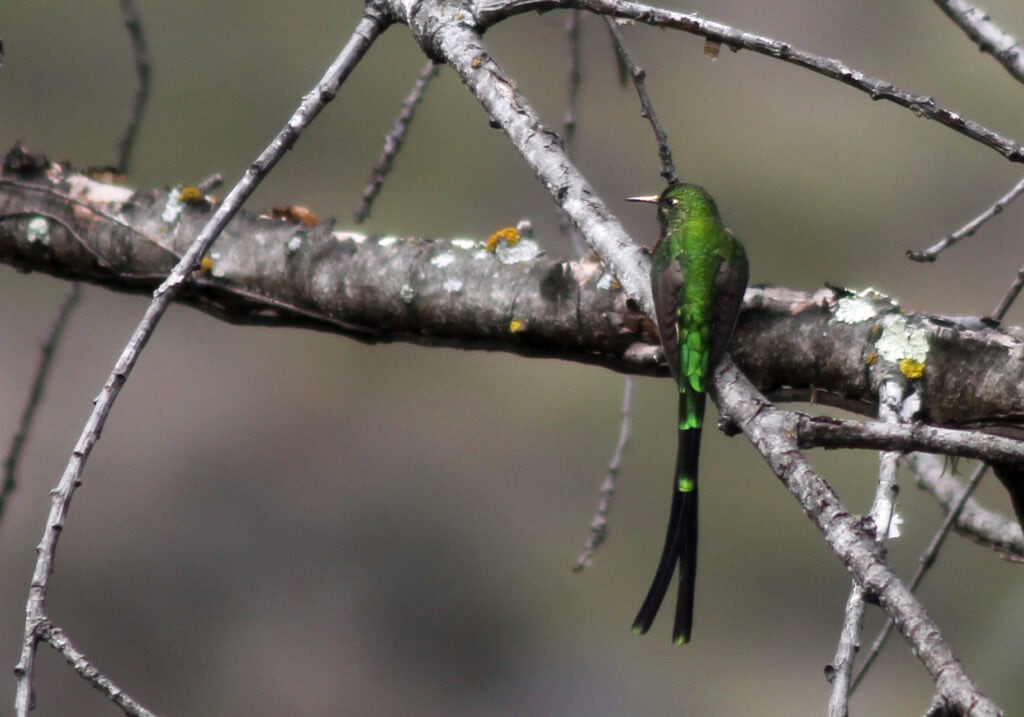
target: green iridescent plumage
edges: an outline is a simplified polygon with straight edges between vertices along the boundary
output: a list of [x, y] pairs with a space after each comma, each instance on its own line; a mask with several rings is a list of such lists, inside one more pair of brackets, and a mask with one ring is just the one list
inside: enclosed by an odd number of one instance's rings
[[723, 224], [713, 199], [700, 187], [687, 184], [670, 185], [659, 197], [638, 197], [633, 200], [657, 203], [661, 235], [653, 250], [651, 278], [658, 326], [665, 357], [679, 392], [678, 444], [671, 513], [664, 547], [655, 578], [633, 625], [634, 632], [645, 634], [653, 622], [678, 564], [681, 573], [673, 636], [678, 645], [688, 641], [691, 633], [697, 550], [697, 482], [700, 440], [709, 377], [732, 335], [748, 278], [748, 266], [743, 246]]

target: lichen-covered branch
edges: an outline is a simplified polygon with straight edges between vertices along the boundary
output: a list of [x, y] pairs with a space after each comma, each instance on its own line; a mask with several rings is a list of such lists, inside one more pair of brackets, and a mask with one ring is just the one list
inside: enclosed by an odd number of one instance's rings
[[[312, 226], [283, 211], [261, 215], [242, 212], [230, 223], [178, 299], [235, 323], [312, 327], [367, 342], [407, 341], [421, 344], [501, 351], [595, 364], [626, 373], [665, 375], [653, 326], [629, 304], [611, 272], [595, 260], [564, 261], [545, 255], [542, 240], [523, 239], [516, 245], [465, 239], [450, 240], [366, 235], [338, 229], [330, 222]], [[871, 291], [856, 293], [828, 287], [812, 294], [771, 287], [749, 288], [730, 353], [754, 384], [777, 400], [800, 400], [840, 406], [868, 416], [877, 413], [877, 384], [887, 372], [902, 371], [920, 405], [912, 425], [904, 427], [805, 417], [801, 435], [802, 445], [933, 451], [999, 461], [1020, 460], [1014, 439], [1024, 434], [1024, 331], [1015, 327], [993, 328], [976, 321], [903, 313], [893, 300]], [[39, 167], [10, 166], [0, 177], [0, 261], [17, 267], [100, 284], [121, 291], [152, 293], [214, 210], [208, 198], [187, 188], [136, 190], [104, 183], [39, 159]]]

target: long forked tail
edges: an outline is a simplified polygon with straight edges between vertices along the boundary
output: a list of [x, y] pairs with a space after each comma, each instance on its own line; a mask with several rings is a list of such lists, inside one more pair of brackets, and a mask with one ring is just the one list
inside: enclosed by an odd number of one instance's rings
[[[681, 570], [672, 640], [677, 644], [684, 644], [690, 640], [693, 617], [698, 531], [698, 470], [701, 427], [679, 430], [678, 435], [676, 470], [673, 483], [673, 498], [664, 546], [655, 576], [644, 601], [633, 623], [633, 631], [638, 634], [645, 634], [652, 625], [666, 593], [677, 564]], [[687, 395], [680, 393], [680, 415], [685, 415]], [[705, 394], [698, 394], [699, 415], [703, 415]]]

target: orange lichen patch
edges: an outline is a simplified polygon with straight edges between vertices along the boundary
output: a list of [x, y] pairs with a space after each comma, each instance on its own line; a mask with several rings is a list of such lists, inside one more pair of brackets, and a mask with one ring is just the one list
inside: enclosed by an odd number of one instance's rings
[[283, 207], [274, 207], [271, 211], [271, 216], [276, 218], [303, 224], [307, 226], [317, 226], [319, 223], [319, 219], [308, 207], [297, 205]]
[[204, 256], [201, 261], [199, 267], [199, 271], [203, 273], [210, 273], [214, 267], [214, 263], [213, 259], [208, 256]]
[[513, 319], [510, 321], [509, 328], [510, 332], [514, 334], [522, 332], [526, 330], [526, 324], [522, 321], [517, 319]]
[[179, 193], [179, 200], [185, 203], [200, 203], [205, 201], [205, 196], [202, 190], [198, 186], [190, 185], [182, 188]]
[[918, 379], [922, 377], [924, 373], [925, 367], [924, 363], [916, 360], [907, 358], [908, 359], [901, 359], [898, 364], [900, 370], [903, 375], [910, 379]]
[[866, 364], [870, 366], [875, 364], [878, 360], [878, 354], [875, 352], [871, 352], [868, 356], [866, 360]]
[[514, 246], [520, 241], [521, 236], [518, 230], [514, 227], [507, 227], [497, 231], [490, 236], [485, 243], [485, 247], [488, 252], [495, 252], [499, 243], [504, 240], [507, 245]]

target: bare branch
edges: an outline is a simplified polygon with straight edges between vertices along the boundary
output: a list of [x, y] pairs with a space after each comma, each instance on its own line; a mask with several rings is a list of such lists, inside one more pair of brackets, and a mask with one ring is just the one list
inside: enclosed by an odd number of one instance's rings
[[581, 66], [582, 59], [581, 46], [581, 10], [574, 10], [568, 13], [565, 25], [566, 36], [568, 43], [567, 106], [563, 121], [563, 141], [566, 153], [571, 155], [575, 144], [575, 134], [578, 124], [578, 108], [579, 92], [582, 81]]
[[[853, 667], [860, 644], [863, 614], [868, 596], [860, 585], [853, 581], [844, 613], [844, 620], [837, 649], [829, 673], [832, 686], [829, 702], [829, 717], [847, 717]], [[900, 452], [887, 451], [880, 453], [878, 481], [874, 500], [869, 516], [876, 540], [883, 555], [890, 535], [895, 535], [893, 529], [895, 512], [894, 506], [898, 490], [897, 478]], [[905, 420], [904, 402], [906, 397], [906, 382], [893, 377], [883, 381], [879, 393], [879, 416], [888, 426], [897, 426]]]
[[833, 448], [870, 448], [888, 451], [902, 452], [918, 451], [994, 461], [1018, 462], [1024, 460], [1024, 442], [980, 432], [937, 427], [919, 423], [907, 424], [890, 424], [854, 421], [829, 417], [798, 414], [799, 444], [801, 448], [824, 447]]
[[984, 509], [969, 497], [971, 489], [948, 473], [946, 462], [940, 457], [923, 454], [912, 454], [908, 459], [914, 469], [918, 486], [935, 497], [947, 515], [954, 512], [962, 501], [966, 500], [953, 527], [959, 533], [1016, 561], [1024, 557], [1024, 535], [1018, 522]]
[[431, 81], [435, 78], [440, 66], [429, 60], [418, 77], [411, 92], [402, 103], [400, 112], [391, 131], [385, 138], [384, 148], [374, 167], [370, 178], [364, 190], [354, 215], [354, 219], [357, 224], [362, 223], [369, 216], [373, 203], [390, 171], [403, 144], [409, 128], [415, 116], [416, 108], [423, 99]]
[[967, 715], [1000, 715], [999, 708], [980, 692], [945, 641], [938, 627], [927, 615], [923, 607], [885, 563], [864, 523], [858, 520], [842, 505], [833, 491], [802, 456], [796, 441], [796, 424], [791, 416], [774, 408], [749, 382], [732, 362], [726, 358], [715, 372], [714, 381], [720, 410], [740, 428], [779, 478], [798, 501], [805, 513], [822, 533], [826, 541], [864, 590], [876, 598], [931, 675], [944, 700]]
[[51, 508], [38, 549], [26, 607], [26, 618], [21, 657], [16, 667], [17, 679], [16, 709], [19, 717], [27, 717], [31, 709], [35, 660], [39, 627], [46, 618], [45, 603], [57, 547], [74, 492], [81, 483], [85, 465], [117, 397], [159, 321], [213, 242], [266, 174], [298, 139], [304, 129], [333, 97], [344, 80], [387, 25], [386, 19], [368, 9], [349, 41], [312, 92], [308, 94], [286, 125], [257, 159], [215, 212], [166, 279], [154, 293], [153, 299], [117, 361], [94, 405], [57, 487], [51, 493]]
[[2, 518], [7, 499], [16, 487], [20, 460], [23, 448], [31, 430], [36, 410], [40, 404], [56, 351], [74, 307], [78, 304], [81, 293], [81, 285], [74, 281], [69, 287], [62, 301], [51, 329], [40, 348], [41, 356], [18, 427], [14, 434], [11, 445], [4, 463], [4, 474], [2, 486], [0, 486], [0, 518]]
[[118, 144], [118, 154], [115, 166], [119, 173], [124, 174], [128, 172], [130, 159], [141, 120], [149, 95], [151, 67], [146, 40], [136, 4], [134, 0], [120, 0], [121, 9], [131, 42], [136, 76], [136, 86], [129, 109], [124, 130]]
[[47, 619], [38, 624], [37, 633], [39, 639], [49, 644], [58, 651], [80, 676], [105, 695], [126, 714], [135, 717], [154, 717], [154, 714], [134, 699], [94, 666], [83, 653], [76, 649], [62, 629], [54, 625]]
[[884, 80], [872, 77], [850, 67], [837, 59], [820, 56], [797, 48], [786, 42], [764, 37], [694, 15], [670, 11], [626, 0], [478, 0], [476, 17], [481, 26], [485, 28], [509, 16], [530, 11], [541, 11], [559, 8], [582, 8], [596, 13], [628, 19], [660, 27], [673, 28], [714, 40], [736, 51], [745, 49], [791, 63], [848, 85], [869, 95], [874, 100], [884, 100], [909, 109], [917, 116], [937, 122], [1000, 153], [1012, 162], [1024, 162], [1024, 146], [1000, 135], [982, 125], [940, 105], [931, 97], [906, 91]]
[[1024, 52], [1014, 37], [1005, 32], [993, 22], [985, 11], [963, 0], [934, 0], [940, 8], [976, 45], [981, 52], [989, 54], [1005, 68], [1017, 81], [1024, 82]]
[[1019, 295], [1022, 288], [1024, 288], [1024, 265], [1018, 268], [1014, 279], [997, 306], [993, 311], [991, 316], [996, 322], [1001, 322], [1012, 305]]
[[[567, 14], [565, 29], [568, 43], [567, 106], [563, 122], [563, 145], [567, 156], [572, 157], [575, 146], [575, 138], [578, 121], [579, 92], [582, 81], [581, 67], [582, 59], [582, 39], [581, 22], [582, 10], [573, 10]], [[564, 212], [559, 211], [559, 229], [563, 236], [569, 238], [577, 255], [582, 256], [587, 250], [585, 241]]]
[[[959, 518], [970, 496], [979, 484], [987, 468], [987, 464], [979, 464], [971, 478], [966, 489], [962, 493], [954, 508], [948, 511], [945, 520], [920, 558], [918, 568], [910, 583], [910, 590], [915, 592], [927, 572], [932, 566], [953, 525]], [[873, 642], [867, 657], [853, 683], [853, 691], [859, 685], [877, 658], [892, 630], [892, 621], [887, 621]], [[922, 465], [914, 458], [920, 458], [912, 455], [910, 464], [917, 470]]]
[[983, 225], [1001, 212], [1024, 192], [1024, 178], [1008, 192], [987, 209], [959, 229], [945, 237], [927, 249], [915, 251], [907, 250], [907, 257], [914, 261], [923, 262], [933, 262], [942, 252], [951, 247], [963, 239], [971, 236]]
[[612, 37], [617, 54], [633, 79], [634, 85], [641, 104], [641, 116], [648, 120], [654, 133], [662, 166], [660, 174], [670, 185], [678, 183], [678, 177], [669, 145], [667, 135], [658, 120], [652, 103], [646, 89], [645, 78], [645, 71], [635, 63], [625, 44], [621, 33], [613, 18], [606, 16], [605, 20]]
[[591, 530], [583, 552], [578, 556], [574, 569], [577, 573], [590, 566], [594, 553], [604, 542], [607, 536], [608, 517], [616, 488], [616, 481], [623, 457], [631, 435], [631, 423], [633, 380], [628, 375], [624, 382], [624, 391], [620, 413], [621, 417], [620, 430], [613, 456], [608, 466], [606, 477], [601, 486], [598, 507], [590, 525]]

